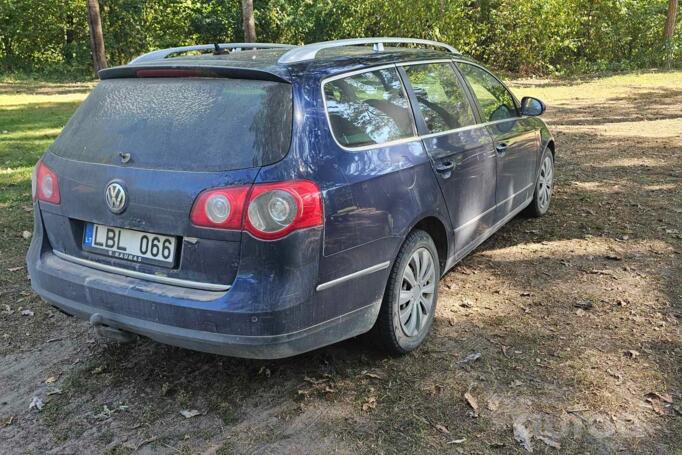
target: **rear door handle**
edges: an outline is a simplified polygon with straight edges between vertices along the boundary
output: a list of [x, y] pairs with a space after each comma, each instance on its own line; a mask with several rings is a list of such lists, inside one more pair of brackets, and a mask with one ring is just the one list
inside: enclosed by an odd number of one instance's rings
[[505, 142], [497, 144], [495, 148], [496, 148], [497, 153], [502, 154], [506, 153], [508, 146]]
[[436, 170], [440, 173], [445, 175], [442, 175], [446, 178], [450, 177], [450, 175], [455, 168], [455, 164], [454, 162], [449, 160], [439, 162], [436, 166]]

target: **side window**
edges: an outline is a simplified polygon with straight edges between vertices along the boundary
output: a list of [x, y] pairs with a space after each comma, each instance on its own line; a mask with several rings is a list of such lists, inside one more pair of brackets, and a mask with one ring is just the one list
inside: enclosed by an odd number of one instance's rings
[[406, 94], [396, 69], [388, 68], [359, 74], [331, 81], [324, 84], [324, 94], [332, 131], [337, 141], [342, 145], [348, 147], [358, 147], [384, 143], [414, 136], [415, 129]]
[[427, 128], [430, 133], [442, 132], [475, 124], [475, 120], [471, 106], [459, 81], [451, 65], [447, 63], [411, 65], [404, 67], [417, 98], [420, 110], [425, 120]]
[[512, 94], [492, 75], [479, 67], [470, 64], [458, 63], [459, 68], [472, 89], [481, 107], [483, 120], [487, 122], [502, 120], [519, 116]]

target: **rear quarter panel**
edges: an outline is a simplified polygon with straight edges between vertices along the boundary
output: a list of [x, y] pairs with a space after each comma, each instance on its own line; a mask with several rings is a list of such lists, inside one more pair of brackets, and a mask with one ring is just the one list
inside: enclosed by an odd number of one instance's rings
[[[301, 131], [295, 134], [297, 144], [295, 148], [324, 192], [325, 223], [323, 249], [321, 257], [319, 282], [326, 282], [386, 261], [392, 261], [404, 238], [417, 221], [428, 216], [436, 216], [449, 226], [448, 216], [431, 164], [420, 139], [396, 145], [356, 151], [344, 149], [333, 138], [326, 115], [320, 87], [323, 78], [308, 76], [300, 86], [303, 110], [294, 117], [302, 116]], [[380, 286], [383, 292], [385, 281]]]

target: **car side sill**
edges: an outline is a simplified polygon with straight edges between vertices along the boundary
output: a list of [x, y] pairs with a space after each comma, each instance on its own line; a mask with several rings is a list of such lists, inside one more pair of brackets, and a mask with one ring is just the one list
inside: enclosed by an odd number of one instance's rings
[[99, 263], [92, 261], [76, 257], [54, 250], [52, 252], [61, 259], [98, 270], [144, 280], [170, 285], [194, 289], [210, 291], [226, 291], [230, 289], [231, 285], [225, 285], [201, 282], [161, 276], [144, 273]]
[[479, 220], [486, 215], [492, 211], [496, 209], [501, 205], [514, 198], [520, 194], [528, 190], [533, 184], [533, 182], [522, 189], [516, 192], [502, 201], [496, 204], [482, 213], [467, 221], [456, 228], [455, 232], [459, 231], [464, 228], [470, 224]]
[[474, 240], [448, 260], [443, 274], [455, 265], [496, 232], [505, 224], [513, 218], [530, 204], [532, 200], [532, 196], [531, 196], [516, 208]]
[[385, 262], [381, 263], [355, 272], [335, 279], [318, 285], [315, 290], [318, 292], [332, 287], [347, 281], [379, 271], [388, 268], [390, 264], [390, 260]]

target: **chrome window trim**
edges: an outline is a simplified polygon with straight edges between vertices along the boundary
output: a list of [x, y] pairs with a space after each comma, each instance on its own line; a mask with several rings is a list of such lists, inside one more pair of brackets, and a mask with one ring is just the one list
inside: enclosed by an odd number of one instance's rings
[[316, 288], [316, 291], [322, 291], [328, 289], [337, 285], [353, 279], [358, 278], [362, 276], [368, 275], [378, 271], [383, 270], [389, 267], [390, 261], [384, 262], [355, 272], [326, 282], [318, 285]]
[[426, 64], [445, 63], [452, 63], [454, 59], [433, 59], [429, 60], [417, 61], [404, 62], [396, 63], [396, 66], [409, 66]]
[[[387, 64], [344, 73], [336, 75], [323, 79], [320, 86], [320, 90], [323, 103], [324, 111], [327, 122], [328, 129], [336, 144], [344, 150], [351, 152], [365, 151], [380, 148], [389, 147], [395, 145], [407, 143], [419, 140], [419, 136], [416, 133], [416, 126], [412, 112], [408, 93], [395, 64]], [[330, 82], [355, 76], [361, 74], [378, 71], [391, 68], [396, 69], [397, 74], [406, 99], [410, 108], [410, 117], [412, 125], [413, 135], [405, 138], [401, 138], [379, 144], [370, 144], [363, 146], [351, 147], [342, 145], [337, 138], [331, 124], [327, 101], [325, 94], [325, 85]]]
[[210, 283], [199, 282], [144, 273], [104, 264], [66, 254], [59, 251], [53, 250], [54, 255], [62, 259], [76, 264], [106, 272], [112, 273], [138, 279], [169, 285], [200, 290], [219, 292], [223, 292], [230, 289], [232, 285], [225, 285]]
[[[327, 108], [327, 103], [324, 91], [324, 87], [326, 83], [363, 73], [375, 71], [387, 68], [436, 63], [463, 63], [478, 67], [492, 75], [497, 80], [510, 92], [516, 103], [518, 103], [517, 98], [509, 88], [486, 68], [480, 65], [464, 60], [454, 58], [452, 59], [435, 59], [419, 61], [403, 62], [395, 64], [388, 64], [355, 70], [331, 76], [322, 80], [321, 85], [321, 93], [328, 129], [335, 143], [343, 150], [350, 152], [358, 152], [390, 147], [397, 145], [448, 135], [478, 128], [488, 127], [505, 122], [523, 120], [528, 116], [518, 116], [505, 119], [479, 123], [441, 132], [421, 135], [417, 134], [413, 136], [379, 144], [373, 144], [357, 147], [348, 147], [341, 144], [336, 137], [331, 126], [331, 122]], [[402, 87], [406, 91], [403, 81], [401, 80]], [[408, 96], [408, 102], [412, 108], [411, 102]]]

